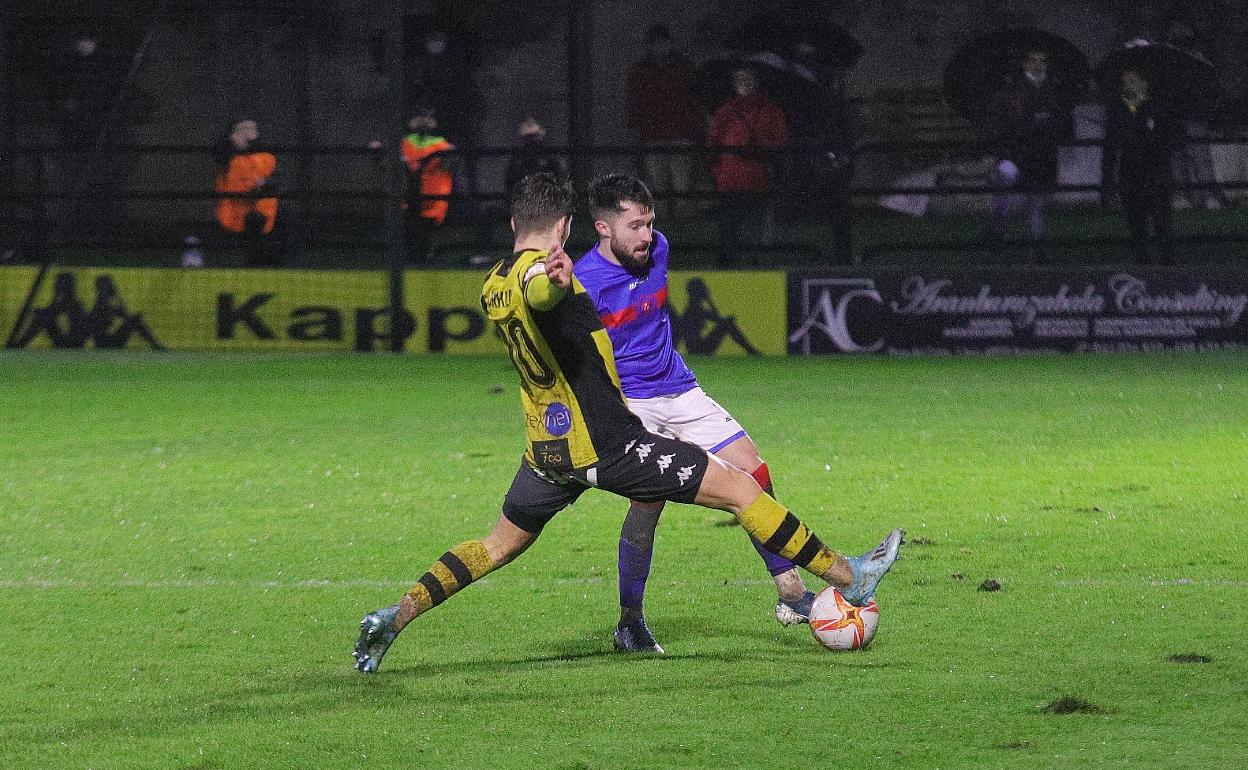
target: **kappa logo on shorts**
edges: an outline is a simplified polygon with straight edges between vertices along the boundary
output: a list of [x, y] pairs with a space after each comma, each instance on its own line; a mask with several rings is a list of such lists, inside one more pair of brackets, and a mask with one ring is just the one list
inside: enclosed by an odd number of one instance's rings
[[636, 452], [639, 458], [639, 462], [643, 463], [651, 453], [654, 443], [652, 442], [645, 444], [638, 444], [636, 447]]
[[680, 484], [682, 485], [690, 479], [696, 466], [686, 466], [679, 469], [677, 473], [677, 477]]
[[670, 466], [674, 457], [674, 453], [670, 454], [660, 455], [656, 462], [660, 470], [662, 475]]
[[636, 443], [636, 440], [632, 440], [625, 446], [624, 451], [625, 454], [632, 450]]

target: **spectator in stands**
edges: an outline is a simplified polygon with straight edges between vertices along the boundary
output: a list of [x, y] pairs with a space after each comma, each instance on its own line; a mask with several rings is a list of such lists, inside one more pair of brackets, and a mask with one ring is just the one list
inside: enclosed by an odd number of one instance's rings
[[1183, 196], [1179, 200], [1180, 208], [1201, 208], [1213, 211], [1223, 209], [1229, 202], [1226, 196], [1217, 185], [1217, 178], [1210, 141], [1212, 135], [1205, 119], [1191, 118], [1183, 121], [1182, 140], [1172, 159], [1175, 174], [1181, 182]]
[[[46, 74], [52, 97], [52, 112], [62, 143], [84, 150], [99, 141], [124, 143], [127, 139], [118, 132], [146, 121], [144, 110], [145, 95], [132, 83], [124, 89], [126, 57], [114, 42], [110, 45], [94, 31], [82, 31], [66, 46]], [[77, 203], [79, 235], [89, 238], [106, 238], [123, 225], [127, 213], [123, 198], [117, 194], [126, 187], [134, 163], [131, 156], [105, 151], [96, 155], [87, 163], [87, 155], [68, 155], [60, 158], [76, 177], [72, 185], [84, 194]], [[113, 134], [104, 137], [105, 127], [111, 127]]]
[[[1189, 117], [1184, 122], [1183, 142], [1173, 157], [1174, 173], [1181, 183], [1183, 194], [1180, 203], [1193, 207], [1214, 210], [1223, 208], [1227, 201], [1222, 192], [1215, 187], [1216, 177], [1210, 144], [1207, 141], [1209, 133], [1206, 121], [1198, 117]], [[1200, 59], [1207, 61], [1202, 43], [1192, 26], [1178, 19], [1170, 21], [1167, 31], [1166, 42]]]
[[712, 169], [717, 191], [721, 197], [717, 218], [719, 243], [719, 265], [725, 266], [736, 262], [741, 245], [741, 229], [747, 226], [760, 232], [760, 245], [770, 245], [774, 238], [774, 205], [770, 195], [775, 188], [773, 173], [776, 161], [775, 150], [788, 142], [787, 123], [783, 111], [759, 92], [759, 77], [750, 68], [741, 68], [733, 73], [734, 95], [718, 108], [712, 119], [707, 139], [708, 145], [716, 154]]
[[1171, 154], [1182, 138], [1182, 122], [1174, 113], [1152, 98], [1148, 81], [1135, 71], [1127, 70], [1121, 76], [1121, 99], [1111, 99], [1107, 106], [1107, 123], [1102, 159], [1102, 201], [1108, 206], [1118, 194], [1130, 230], [1136, 261], [1142, 264], [1151, 262], [1148, 248], [1151, 236], [1155, 234], [1162, 264], [1171, 264], [1174, 259], [1171, 237], [1173, 179], [1170, 162]]
[[262, 146], [257, 121], [250, 119], [241, 119], [232, 124], [229, 135], [216, 146], [216, 158], [218, 165], [216, 188], [219, 193], [229, 194], [218, 199], [216, 217], [223, 230], [242, 239], [248, 266], [280, 265], [282, 258], [275, 234], [277, 225], [278, 206], [277, 187], [278, 162], [275, 156]]
[[404, 67], [408, 104], [427, 106], [437, 115], [441, 132], [458, 146], [470, 145], [475, 136], [480, 118], [480, 97], [474, 76], [477, 58], [474, 39], [455, 30], [441, 20], [424, 14], [411, 14], [404, 18], [404, 37], [408, 42]]
[[427, 263], [432, 236], [445, 222], [451, 204], [447, 198], [434, 196], [450, 196], [454, 186], [450, 159], [444, 154], [456, 149], [439, 131], [437, 118], [432, 107], [418, 109], [408, 122], [409, 134], [401, 141], [401, 153], [408, 170], [405, 203], [405, 220], [407, 235], [408, 261], [413, 264]]
[[512, 154], [506, 174], [506, 186], [509, 194], [519, 180], [531, 174], [543, 172], [551, 172], [562, 178], [566, 178], [567, 170], [563, 160], [552, 152], [546, 142], [546, 130], [530, 115], [520, 122], [517, 129], [517, 135], [520, 143], [518, 149]]
[[627, 83], [627, 105], [629, 125], [635, 131], [639, 143], [654, 152], [643, 153], [641, 172], [661, 203], [668, 196], [675, 196], [665, 214], [682, 217], [691, 207], [680, 196], [688, 194], [692, 186], [695, 149], [702, 138], [705, 124], [695, 91], [696, 70], [691, 61], [679, 52], [666, 25], [656, 23], [647, 31], [645, 56], [631, 68]]
[[53, 98], [56, 120], [64, 143], [73, 145], [93, 142], [104, 123], [116, 85], [114, 68], [103, 53], [99, 39], [94, 33], [84, 32], [76, 37], [66, 53], [58, 61], [52, 77]]
[[999, 156], [994, 182], [999, 191], [994, 200], [988, 239], [996, 244], [1003, 237], [1009, 212], [1014, 198], [1020, 193], [1025, 199], [1027, 208], [1027, 238], [1031, 257], [1038, 262], [1042, 259], [1041, 244], [1045, 228], [1045, 212], [1058, 178], [1058, 153], [1061, 145], [1073, 136], [1073, 121], [1067, 97], [1048, 75], [1049, 53], [1043, 50], [1029, 50], [1022, 59], [1020, 76], [990, 99], [989, 116], [996, 128], [995, 139], [999, 148]]

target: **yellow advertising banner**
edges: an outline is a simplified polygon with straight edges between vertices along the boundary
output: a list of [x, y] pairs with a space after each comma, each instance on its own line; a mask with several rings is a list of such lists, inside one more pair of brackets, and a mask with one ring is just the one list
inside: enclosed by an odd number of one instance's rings
[[[737, 272], [670, 272], [668, 300], [672, 316], [673, 335], [681, 352], [708, 355], [784, 355], [786, 351], [786, 275], [782, 272]], [[459, 271], [408, 272], [404, 284], [405, 305], [416, 320], [417, 332], [408, 349], [458, 353], [505, 353], [502, 342], [487, 325], [478, 303], [484, 274]]]
[[408, 342], [408, 350], [464, 354], [506, 354], [506, 348], [501, 339], [488, 324], [480, 304], [481, 288], [487, 273], [483, 271], [408, 271], [404, 279], [404, 305], [416, 321], [417, 331]]
[[681, 352], [705, 355], [785, 355], [787, 347], [786, 288], [788, 279], [783, 271], [684, 272], [678, 271], [669, 273], [669, 304], [672, 314], [673, 335]]
[[[54, 268], [46, 277], [13, 341], [19, 347], [171, 349], [176, 350], [350, 350], [388, 334], [387, 280], [385, 273], [357, 271], [195, 270], [128, 268]], [[10, 333], [36, 271], [17, 268], [3, 270], [3, 305], [0, 315]]]
[[[127, 268], [55, 268], [48, 274], [17, 329], [19, 312], [37, 273], [32, 267], [0, 268], [0, 326], [18, 347], [169, 349], [174, 350], [387, 350], [393, 321], [389, 309], [388, 275], [381, 271], [206, 270]], [[672, 272], [668, 295], [674, 336], [681, 352], [709, 355], [783, 355], [786, 349], [785, 274], [781, 272]], [[481, 313], [479, 295], [484, 273], [463, 271], [408, 271], [403, 286], [406, 312], [397, 319], [407, 351], [465, 354], [502, 354], [506, 350]]]

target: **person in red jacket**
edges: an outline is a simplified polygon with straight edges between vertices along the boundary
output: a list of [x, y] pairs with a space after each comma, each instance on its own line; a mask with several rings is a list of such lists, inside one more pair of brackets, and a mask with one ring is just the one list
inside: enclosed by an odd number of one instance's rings
[[718, 108], [712, 119], [707, 140], [709, 148], [719, 151], [712, 168], [717, 190], [721, 197], [718, 219], [720, 264], [725, 266], [735, 260], [741, 245], [740, 232], [748, 222], [761, 230], [761, 245], [770, 243], [775, 209], [769, 197], [775, 188], [773, 169], [780, 159], [773, 151], [788, 142], [787, 120], [782, 110], [759, 92], [759, 78], [753, 70], [743, 67], [732, 74], [735, 95]]
[[677, 49], [667, 25], [655, 24], [647, 31], [645, 56], [631, 68], [627, 84], [627, 103], [629, 124], [642, 145], [655, 151], [645, 153], [641, 160], [642, 171], [659, 201], [666, 204], [668, 195], [673, 197], [665, 213], [676, 217], [683, 216], [692, 209], [681, 196], [691, 191], [694, 165], [694, 149], [701, 141], [705, 125], [705, 118], [700, 108], [695, 89], [696, 70], [692, 62]]

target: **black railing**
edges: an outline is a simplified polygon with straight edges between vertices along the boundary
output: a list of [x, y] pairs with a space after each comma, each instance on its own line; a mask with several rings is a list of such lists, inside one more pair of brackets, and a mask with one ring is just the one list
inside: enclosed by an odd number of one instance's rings
[[[215, 191], [211, 147], [189, 144], [74, 146], [43, 144], [4, 147], [5, 167], [16, 170], [0, 191], [7, 221], [24, 223], [33, 233], [39, 251], [78, 245], [173, 249], [178, 245], [163, 228], [179, 226], [212, 229], [211, 209], [182, 209], [188, 220], [181, 224], [162, 216], [147, 225], [157, 235], [144, 239], [141, 230], [106, 239], [83, 237], [87, 228], [65, 232], [54, 242], [38, 242], [67, 211], [85, 204], [120, 201], [178, 203], [211, 202], [223, 197], [251, 198], [252, 194], [226, 195]], [[579, 158], [602, 170], [623, 165], [631, 170], [646, 155], [682, 154], [705, 169], [719, 154], [735, 153], [767, 161], [776, 171], [776, 189], [760, 198], [786, 206], [796, 202], [844, 211], [836, 221], [836, 261], [871, 259], [890, 252], [919, 250], [966, 251], [981, 247], [976, 239], [899, 240], [895, 243], [856, 246], [851, 212], [870, 200], [892, 195], [987, 196], [1000, 191], [986, 180], [976, 184], [974, 176], [960, 178], [955, 185], [941, 179], [930, 185], [901, 185], [860, 178], [872, 159], [937, 154], [948, 162], [991, 157], [994, 145], [983, 141], [862, 142], [831, 162], [818, 184], [802, 184], [812, 154], [827, 151], [820, 144], [760, 149], [619, 145], [578, 149], [551, 147], [548, 152], [568, 163]], [[296, 172], [275, 192], [288, 208], [293, 241], [324, 246], [373, 248], [385, 244], [382, 214], [387, 200], [396, 200], [395, 192], [387, 189], [380, 150], [352, 145], [307, 147], [288, 145], [267, 147]], [[455, 245], [461, 248], [496, 248], [491, 234], [509, 197], [498, 185], [483, 189], [476, 178], [490, 165], [510, 159], [518, 151], [513, 147], [479, 147], [438, 154], [466, 171], [467, 183], [445, 198], [460, 211], [478, 212], [467, 217], [469, 238]], [[174, 187], [109, 186], [107, 179], [72, 184], [72, 159], [92, 155], [111, 159], [158, 158], [195, 162], [203, 182]], [[346, 227], [346, 234], [329, 232], [317, 210], [326, 203], [342, 206], [355, 203], [355, 219], [367, 226]], [[699, 189], [657, 192], [663, 203], [685, 200], [714, 205], [727, 197], [710, 189], [709, 178]], [[356, 163], [341, 185], [316, 185], [318, 166], [327, 160], [335, 164]], [[1244, 233], [1192, 234], [1175, 239], [1180, 242], [1248, 243], [1248, 229]], [[1089, 237], [1085, 239], [1051, 239], [1050, 245], [1066, 248], [1121, 245], [1126, 240]], [[1248, 190], [1248, 180], [1181, 184], [1179, 190]], [[1100, 193], [1101, 185], [1088, 183], [1057, 185], [1055, 193]], [[1199, 138], [1190, 140], [1192, 144], [1248, 145], [1244, 138]], [[1069, 141], [1071, 147], [1100, 147], [1100, 140]], [[784, 243], [755, 250], [793, 250], [801, 245]], [[482, 214], [479, 209], [493, 206], [494, 212]], [[379, 237], [360, 237], [371, 230]]]

